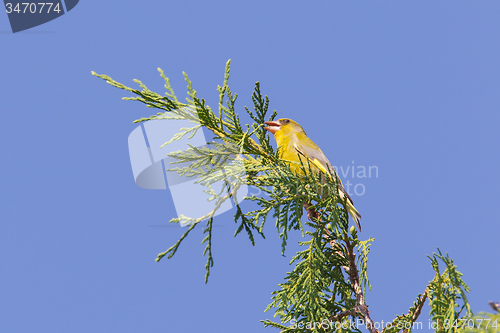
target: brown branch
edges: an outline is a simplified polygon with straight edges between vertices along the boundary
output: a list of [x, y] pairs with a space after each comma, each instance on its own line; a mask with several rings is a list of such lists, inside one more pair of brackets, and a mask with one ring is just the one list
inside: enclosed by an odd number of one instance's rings
[[[355, 259], [354, 247], [346, 237], [345, 241], [348, 251], [348, 258], [349, 266], [342, 266], [348, 275], [356, 296], [356, 304], [353, 309], [344, 311], [336, 315], [331, 316], [329, 319], [331, 322], [339, 320], [347, 316], [356, 316], [364, 319], [365, 324], [370, 333], [381, 333], [375, 328], [375, 324], [370, 317], [368, 307], [365, 303], [365, 301], [362, 288], [359, 282], [359, 275], [356, 264]], [[304, 203], [304, 207], [307, 211], [308, 217], [311, 221], [316, 221], [320, 222], [319, 215], [309, 203]], [[334, 249], [336, 245], [335, 240], [329, 240], [330, 246]], [[325, 237], [331, 236], [330, 231], [325, 228]], [[339, 251], [335, 252], [340, 255], [344, 255]]]
[[[371, 318], [369, 314], [368, 306], [366, 305], [364, 297], [362, 288], [359, 282], [359, 273], [357, 269], [355, 258], [354, 247], [347, 238], [344, 240], [346, 244], [348, 252], [347, 255], [348, 255], [349, 267], [343, 266], [344, 269], [348, 275], [356, 296], [356, 305], [352, 311], [364, 320], [366, 326], [368, 330], [372, 333], [379, 333], [379, 331], [375, 328], [375, 324]], [[334, 321], [335, 316], [331, 316], [329, 320]]]
[[412, 317], [412, 323], [416, 321], [421, 313], [421, 311], [423, 307], [428, 296], [428, 291], [429, 287], [427, 287], [424, 292], [424, 293], [420, 298], [420, 303], [417, 307]]
[[350, 243], [348, 239], [345, 239], [346, 244], [348, 251], [349, 268], [345, 271], [348, 273], [351, 284], [352, 285], [356, 295], [357, 305], [365, 305], [365, 303], [362, 289], [359, 283], [359, 275], [355, 261], [356, 254], [353, 252], [354, 246]]
[[[421, 311], [427, 299], [428, 295], [428, 291], [429, 287], [427, 287], [424, 292], [421, 296], [419, 300], [419, 304], [416, 307], [411, 320], [411, 324], [415, 323], [421, 313]], [[410, 332], [411, 329], [407, 329], [403, 330], [403, 333], [407, 333]]]

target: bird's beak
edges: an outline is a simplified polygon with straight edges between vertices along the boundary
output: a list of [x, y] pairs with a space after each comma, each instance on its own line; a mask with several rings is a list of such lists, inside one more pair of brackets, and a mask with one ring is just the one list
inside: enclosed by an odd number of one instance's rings
[[267, 124], [268, 126], [264, 128], [273, 134], [275, 134], [280, 128], [281, 124], [277, 121], [273, 121], [271, 122], [265, 122], [266, 126]]

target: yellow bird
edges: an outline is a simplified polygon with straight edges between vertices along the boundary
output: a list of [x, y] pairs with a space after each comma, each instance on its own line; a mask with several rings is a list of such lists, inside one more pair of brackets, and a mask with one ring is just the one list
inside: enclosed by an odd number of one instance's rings
[[[339, 196], [343, 201], [347, 196], [346, 204], [346, 208], [348, 212], [352, 217], [358, 228], [361, 232], [361, 226], [359, 221], [361, 216], [354, 206], [352, 200], [344, 188], [341, 181], [330, 162], [318, 146], [312, 140], [308, 138], [302, 127], [294, 121], [289, 119], [284, 118], [276, 121], [268, 122], [264, 123], [268, 126], [264, 128], [272, 133], [276, 140], [279, 151], [279, 157], [284, 160], [301, 163], [307, 168], [309, 164], [314, 173], [322, 172], [326, 177], [329, 171], [332, 176], [336, 177], [339, 191]], [[300, 164], [291, 163], [289, 168], [293, 171], [303, 175], [304, 174]], [[302, 155], [306, 159], [301, 159]]]

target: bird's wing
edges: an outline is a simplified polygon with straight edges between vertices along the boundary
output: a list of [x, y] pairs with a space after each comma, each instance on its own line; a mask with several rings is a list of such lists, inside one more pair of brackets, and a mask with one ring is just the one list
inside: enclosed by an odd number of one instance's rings
[[304, 156], [322, 172], [328, 174], [328, 169], [330, 172], [330, 174], [335, 175], [335, 172], [333, 167], [327, 158], [317, 145], [308, 138], [304, 140], [296, 140], [293, 145], [295, 149], [299, 154]]
[[294, 147], [299, 154], [305, 157], [315, 166], [322, 172], [326, 175], [329, 173], [336, 178], [339, 189], [348, 199], [352, 204], [353, 202], [349, 195], [344, 188], [341, 180], [336, 173], [334, 168], [331, 164], [327, 158], [317, 145], [311, 140], [308, 137], [303, 144], [299, 141], [294, 142]]

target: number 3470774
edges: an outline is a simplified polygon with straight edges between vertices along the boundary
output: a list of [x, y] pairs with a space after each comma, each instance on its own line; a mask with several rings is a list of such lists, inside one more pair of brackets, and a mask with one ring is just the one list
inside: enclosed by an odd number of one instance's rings
[[34, 14], [50, 13], [50, 11], [59, 13], [61, 10], [58, 2], [54, 7], [54, 3], [17, 3], [14, 7], [12, 3], [6, 3], [6, 11], [8, 14], [13, 13], [25, 14], [29, 13]]

